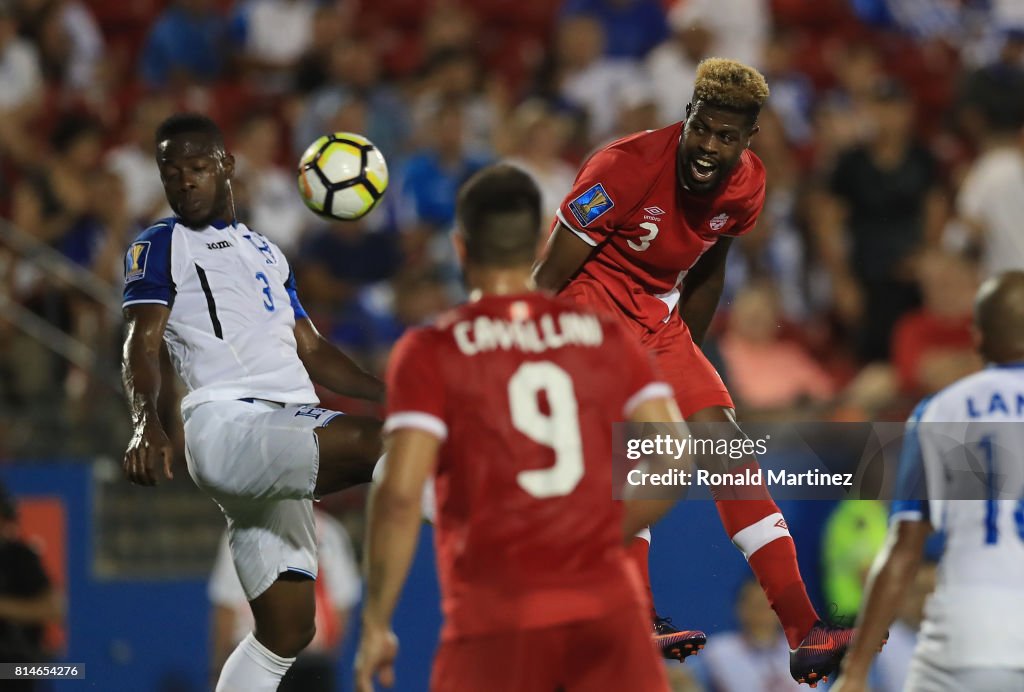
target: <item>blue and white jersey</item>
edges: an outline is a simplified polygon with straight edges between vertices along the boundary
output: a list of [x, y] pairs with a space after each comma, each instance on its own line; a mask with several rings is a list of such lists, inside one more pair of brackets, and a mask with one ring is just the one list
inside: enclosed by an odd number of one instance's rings
[[1024, 668], [1024, 365], [994, 366], [959, 381], [919, 405], [908, 423], [892, 516], [894, 522], [902, 520], [926, 520], [946, 534], [945, 551], [939, 566], [937, 589], [927, 603], [919, 641], [918, 655], [935, 664], [950, 667], [997, 667]]
[[292, 404], [318, 404], [313, 385], [296, 349], [295, 320], [307, 317], [295, 293], [295, 279], [282, 252], [264, 237], [241, 224], [231, 225], [218, 223], [198, 231], [185, 226], [172, 217], [160, 221], [143, 232], [129, 248], [125, 260], [124, 307], [152, 302], [171, 308], [164, 338], [174, 365], [189, 390], [181, 405], [184, 412], [204, 402], [252, 397]]

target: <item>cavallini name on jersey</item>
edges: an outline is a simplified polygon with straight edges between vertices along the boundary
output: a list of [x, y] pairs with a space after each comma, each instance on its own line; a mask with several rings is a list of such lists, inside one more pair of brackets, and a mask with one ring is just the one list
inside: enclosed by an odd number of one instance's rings
[[482, 352], [514, 349], [526, 352], [540, 352], [572, 345], [595, 347], [603, 343], [603, 332], [600, 322], [595, 316], [577, 313], [565, 312], [556, 316], [544, 315], [539, 319], [505, 320], [483, 316], [454, 324], [453, 331], [455, 342], [462, 353], [472, 356]]

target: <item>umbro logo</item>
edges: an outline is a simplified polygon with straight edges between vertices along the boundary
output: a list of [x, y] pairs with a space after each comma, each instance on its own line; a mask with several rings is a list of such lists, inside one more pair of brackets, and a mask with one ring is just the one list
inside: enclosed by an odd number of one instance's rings
[[206, 245], [207, 248], [212, 250], [221, 249], [232, 247], [232, 244], [226, 240], [208, 243]]
[[784, 530], [788, 530], [788, 525], [786, 522], [785, 518], [781, 518], [773, 525], [776, 527]]
[[655, 206], [647, 207], [642, 210], [647, 214], [654, 216], [660, 216], [666, 213], [664, 210], [659, 207]]

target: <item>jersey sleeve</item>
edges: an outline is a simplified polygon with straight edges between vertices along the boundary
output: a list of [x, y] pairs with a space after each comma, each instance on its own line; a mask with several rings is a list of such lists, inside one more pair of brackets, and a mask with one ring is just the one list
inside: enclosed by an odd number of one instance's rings
[[387, 414], [384, 426], [385, 433], [407, 428], [418, 429], [429, 433], [442, 440], [446, 439], [448, 431], [444, 413], [445, 406], [443, 381], [437, 363], [439, 359], [431, 339], [432, 332], [425, 329], [415, 329], [408, 332], [399, 340], [389, 361], [386, 377], [387, 397]]
[[171, 243], [173, 235], [173, 222], [162, 221], [145, 230], [129, 247], [125, 255], [124, 268], [124, 276], [123, 307], [138, 304], [153, 303], [173, 307], [174, 297], [176, 292], [171, 269]]
[[627, 420], [641, 404], [653, 399], [674, 397], [672, 388], [661, 376], [650, 352], [642, 346], [634, 336], [612, 322], [609, 327], [615, 335], [616, 344], [613, 367], [624, 371], [623, 381], [627, 384], [621, 416]]
[[563, 201], [556, 214], [558, 220], [589, 245], [596, 246], [612, 235], [630, 209], [630, 200], [636, 195], [630, 195], [626, 177], [635, 170], [635, 163], [628, 161], [626, 155], [616, 149], [604, 149], [593, 155], [582, 167], [569, 194]]
[[307, 318], [308, 314], [304, 309], [299, 300], [297, 293], [297, 286], [294, 271], [289, 268], [288, 275], [285, 284], [285, 289], [289, 296], [290, 302], [294, 312], [296, 320]]
[[925, 460], [921, 439], [922, 427], [921, 420], [930, 399], [926, 399], [919, 403], [908, 420], [905, 432], [893, 500], [890, 512], [890, 521], [894, 523], [900, 521], [931, 521], [927, 490]]

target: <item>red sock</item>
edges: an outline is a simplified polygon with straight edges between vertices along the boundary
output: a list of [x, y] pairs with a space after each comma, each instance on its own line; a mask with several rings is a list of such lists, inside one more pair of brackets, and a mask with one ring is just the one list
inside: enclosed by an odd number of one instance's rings
[[[808, 597], [799, 570], [795, 547], [784, 518], [764, 486], [737, 486], [727, 485], [712, 489], [721, 520], [727, 533], [746, 558], [784, 629], [790, 648], [796, 648], [813, 626], [818, 616]], [[757, 462], [751, 462], [733, 471], [740, 474], [746, 469], [758, 469]]]
[[639, 537], [634, 537], [627, 548], [627, 553], [629, 557], [636, 566], [641, 575], [648, 599], [648, 606], [653, 618], [655, 614], [653, 596], [651, 588], [649, 568], [649, 553], [650, 545], [649, 541]]

